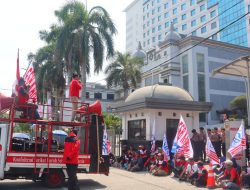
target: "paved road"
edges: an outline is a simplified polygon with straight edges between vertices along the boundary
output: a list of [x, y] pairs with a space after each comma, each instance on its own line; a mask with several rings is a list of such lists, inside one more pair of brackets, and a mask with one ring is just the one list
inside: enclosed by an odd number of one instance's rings
[[[103, 190], [101, 189], [108, 190], [199, 190], [202, 188], [197, 188], [189, 184], [184, 182], [180, 182], [171, 176], [167, 177], [156, 177], [152, 176], [145, 172], [133, 173], [114, 168], [112, 168], [109, 176], [100, 175], [94, 174], [79, 174], [78, 177], [81, 190]], [[0, 190], [48, 190], [41, 182], [35, 183], [31, 181], [23, 180], [17, 180], [13, 181], [9, 180], [0, 181]], [[54, 189], [55, 190], [67, 190], [66, 185], [65, 187]], [[203, 188], [204, 190], [207, 188]]]

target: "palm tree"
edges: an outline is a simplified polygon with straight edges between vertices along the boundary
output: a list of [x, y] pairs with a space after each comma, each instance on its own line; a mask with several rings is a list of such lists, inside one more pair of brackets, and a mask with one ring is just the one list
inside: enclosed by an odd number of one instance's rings
[[107, 86], [110, 87], [114, 86], [115, 87], [120, 86], [123, 88], [124, 92], [124, 97], [126, 98], [128, 94], [128, 89], [129, 91], [130, 87], [136, 88], [138, 84], [141, 80], [141, 73], [140, 69], [143, 64], [143, 59], [137, 58], [133, 58], [129, 53], [123, 54], [121, 52], [117, 52], [114, 61], [109, 64], [106, 68], [105, 70], [105, 74], [107, 74], [106, 83], [107, 81]]
[[99, 6], [94, 7], [88, 12], [85, 7], [82, 3], [77, 1], [73, 1], [68, 3], [59, 10], [54, 13], [58, 17], [59, 23], [58, 27], [60, 32], [59, 33], [56, 45], [56, 52], [55, 56], [57, 61], [59, 61], [63, 58], [65, 58], [67, 69], [68, 74], [71, 75], [72, 71], [72, 61], [74, 60], [78, 65], [79, 69], [81, 72], [83, 86], [81, 94], [82, 100], [83, 102], [85, 100], [86, 82], [86, 74], [89, 74], [90, 68], [90, 60], [91, 54], [93, 55], [94, 67], [94, 72], [99, 73], [102, 69], [103, 65], [103, 61], [106, 53], [106, 59], [111, 58], [114, 54], [113, 36], [117, 31], [111, 18], [107, 11], [103, 8]]

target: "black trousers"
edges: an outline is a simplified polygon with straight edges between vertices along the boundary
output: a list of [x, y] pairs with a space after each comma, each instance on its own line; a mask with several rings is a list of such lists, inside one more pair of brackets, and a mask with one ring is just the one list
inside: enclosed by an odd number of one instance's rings
[[80, 190], [79, 183], [78, 185], [77, 172], [78, 164], [66, 164], [67, 168], [67, 172], [69, 177], [68, 180], [68, 190]]

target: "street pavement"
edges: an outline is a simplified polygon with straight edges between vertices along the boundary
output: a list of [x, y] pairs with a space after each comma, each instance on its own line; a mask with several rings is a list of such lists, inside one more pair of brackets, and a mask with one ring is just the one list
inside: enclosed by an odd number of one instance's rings
[[[103, 190], [101, 189], [108, 190], [194, 190], [207, 189], [205, 188], [199, 188], [195, 187], [188, 183], [184, 182], [180, 182], [176, 179], [171, 176], [165, 177], [158, 177], [152, 176], [146, 172], [133, 173], [119, 169], [115, 168], [111, 168], [110, 175], [108, 176], [97, 174], [78, 174], [78, 177], [81, 190]], [[43, 183], [39, 182], [35, 183], [31, 181], [25, 180], [4, 180], [0, 182], [0, 190], [45, 190], [50, 189], [45, 187]], [[67, 190], [66, 184], [64, 187], [58, 188], [53, 189], [55, 190]]]

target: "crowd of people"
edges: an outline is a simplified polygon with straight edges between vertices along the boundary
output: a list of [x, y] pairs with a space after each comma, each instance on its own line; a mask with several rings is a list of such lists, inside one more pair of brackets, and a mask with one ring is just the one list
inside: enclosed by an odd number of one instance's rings
[[[207, 133], [202, 126], [197, 133], [197, 130], [192, 130], [192, 134], [191, 140], [194, 153], [193, 157], [188, 159], [183, 155], [174, 155], [170, 154], [170, 158], [166, 159], [161, 148], [157, 148], [154, 152], [146, 150], [145, 146], [141, 145], [137, 149], [125, 146], [123, 147], [122, 156], [117, 161], [117, 166], [130, 172], [147, 171], [154, 176], [171, 176], [178, 179], [180, 181], [186, 181], [198, 187], [206, 187], [208, 178], [208, 166], [209, 160], [206, 155], [206, 145], [207, 137], [209, 137], [213, 145], [217, 155], [220, 160], [220, 164], [214, 165], [212, 170], [215, 174], [216, 186], [228, 189], [238, 189], [242, 186], [250, 188], [250, 161], [247, 167], [240, 167], [234, 158], [230, 160], [226, 160], [225, 137], [225, 129], [218, 130], [217, 128], [212, 129], [207, 129]], [[247, 144], [247, 152], [249, 147]], [[248, 152], [246, 156], [248, 159]]]

